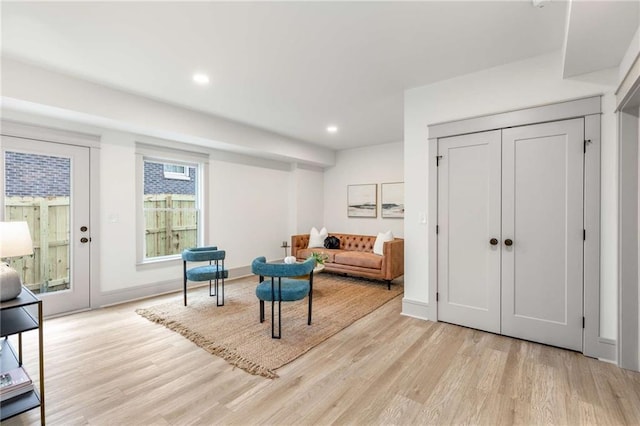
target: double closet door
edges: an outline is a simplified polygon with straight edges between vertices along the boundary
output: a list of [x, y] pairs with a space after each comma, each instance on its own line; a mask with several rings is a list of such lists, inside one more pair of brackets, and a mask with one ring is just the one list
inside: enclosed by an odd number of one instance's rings
[[584, 119], [580, 118], [438, 139], [438, 320], [580, 351], [583, 345], [583, 279]]

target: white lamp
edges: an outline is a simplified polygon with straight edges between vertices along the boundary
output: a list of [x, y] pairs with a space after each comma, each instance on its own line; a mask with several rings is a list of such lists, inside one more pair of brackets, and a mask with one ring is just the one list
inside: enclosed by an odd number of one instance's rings
[[[33, 246], [27, 222], [0, 222], [0, 259], [5, 258], [25, 256], [33, 254]], [[13, 299], [19, 295], [22, 289], [20, 275], [12, 268], [8, 264], [0, 262], [0, 301], [4, 301]]]

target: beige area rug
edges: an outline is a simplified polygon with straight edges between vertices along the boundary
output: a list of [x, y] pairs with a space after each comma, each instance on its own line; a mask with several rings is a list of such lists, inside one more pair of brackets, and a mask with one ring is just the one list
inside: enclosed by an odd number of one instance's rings
[[[308, 298], [294, 302], [282, 302], [282, 339], [271, 339], [271, 302], [265, 302], [265, 323], [259, 323], [259, 303], [255, 293], [258, 277], [251, 277], [225, 282], [225, 307], [216, 307], [216, 298], [208, 296], [208, 286], [189, 291], [187, 308], [183, 306], [182, 299], [135, 311], [146, 318], [181, 334], [209, 352], [252, 374], [272, 378], [278, 377], [275, 371], [294, 360], [325, 340], [404, 292], [402, 282], [393, 284], [388, 291], [386, 283], [339, 276], [327, 273], [314, 276], [313, 310], [311, 327], [307, 325]], [[276, 324], [277, 328], [277, 307], [276, 303]]]

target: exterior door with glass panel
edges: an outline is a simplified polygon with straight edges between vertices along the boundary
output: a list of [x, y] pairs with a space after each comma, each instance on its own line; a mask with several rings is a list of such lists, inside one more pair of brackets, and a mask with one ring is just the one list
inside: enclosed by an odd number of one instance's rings
[[33, 242], [34, 255], [8, 259], [10, 265], [21, 274], [23, 283], [43, 300], [44, 315], [53, 315], [90, 308], [90, 283], [89, 264], [90, 256], [89, 191], [89, 148], [6, 136], [2, 136], [1, 142], [2, 162], [2, 213], [4, 221], [27, 221]]

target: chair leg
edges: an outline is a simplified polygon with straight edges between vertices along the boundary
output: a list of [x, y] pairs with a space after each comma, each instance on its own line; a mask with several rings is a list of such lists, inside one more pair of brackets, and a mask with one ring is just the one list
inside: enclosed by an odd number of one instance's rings
[[389, 291], [391, 288], [391, 280], [385, 280], [387, 281], [388, 289]]
[[308, 308], [308, 325], [311, 325], [312, 317], [312, 309], [313, 289], [313, 270], [312, 272], [311, 270], [309, 282], [310, 280], [310, 286]]
[[281, 337], [281, 305], [282, 301], [280, 299], [278, 302], [278, 334], [277, 338], [280, 339]]
[[183, 264], [183, 292], [184, 306], [187, 306], [187, 280], [186, 265], [186, 261], [184, 261]]
[[214, 291], [212, 295], [212, 280], [209, 280], [209, 293], [210, 297], [215, 296], [217, 292], [217, 287], [214, 287]]
[[[221, 297], [222, 302], [221, 303], [217, 295], [217, 306], [224, 306], [224, 285], [225, 279], [224, 281], [224, 276], [223, 274], [221, 281], [221, 289], [220, 289], [222, 294]], [[216, 277], [216, 293], [219, 294], [220, 294], [218, 287], [218, 280]]]
[[262, 300], [259, 301], [260, 313], [260, 323], [263, 323], [264, 321], [264, 301]]
[[282, 278], [278, 277], [278, 333], [276, 336], [275, 331], [275, 284], [274, 279], [275, 278], [271, 277], [272, 283], [271, 311], [271, 320], [272, 324], [271, 328], [272, 334], [272, 338], [277, 339], [281, 339], [281, 301], [282, 303], [281, 296], [281, 279]]
[[275, 305], [276, 301], [272, 300], [271, 305], [271, 323], [272, 338], [276, 339], [280, 339], [281, 337], [281, 301], [278, 301], [278, 333], [276, 336], [275, 329]]

